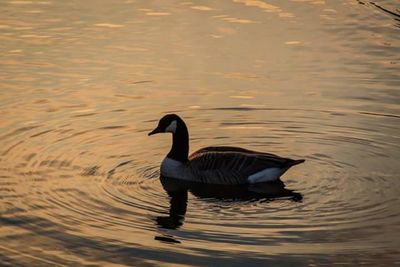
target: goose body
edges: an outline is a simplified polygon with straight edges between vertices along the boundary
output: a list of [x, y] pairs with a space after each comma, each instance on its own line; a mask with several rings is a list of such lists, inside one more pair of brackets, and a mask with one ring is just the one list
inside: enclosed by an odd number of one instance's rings
[[189, 157], [189, 134], [185, 123], [180, 117], [174, 114], [169, 114], [160, 119], [158, 126], [148, 135], [159, 133], [171, 132], [173, 136], [173, 143], [170, 151], [162, 162], [160, 170], [162, 176], [196, 182], [211, 184], [249, 184], [275, 181], [291, 167], [305, 161], [303, 160], [295, 160], [278, 156], [273, 154], [248, 150], [243, 148], [226, 146], [215, 146], [203, 148], [193, 153]]

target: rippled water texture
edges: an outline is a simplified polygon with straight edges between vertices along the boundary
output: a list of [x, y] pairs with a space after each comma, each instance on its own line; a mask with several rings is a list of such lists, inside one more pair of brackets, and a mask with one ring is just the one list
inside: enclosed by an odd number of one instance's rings
[[[76, 265], [170, 265], [174, 264], [225, 266], [316, 266], [337, 264], [383, 266], [400, 266], [400, 6], [398, 1], [365, 2], [348, 0], [336, 1], [305, 0], [281, 1], [274, 0], [192, 1], [11, 1], [0, 2], [0, 265], [21, 266]], [[178, 113], [187, 121], [191, 135], [191, 151], [210, 145], [233, 145], [294, 158], [306, 158], [306, 163], [293, 168], [282, 177], [283, 183], [256, 187], [217, 187], [197, 186], [159, 177], [159, 165], [171, 145], [170, 135], [146, 136], [162, 115], [169, 112]]]

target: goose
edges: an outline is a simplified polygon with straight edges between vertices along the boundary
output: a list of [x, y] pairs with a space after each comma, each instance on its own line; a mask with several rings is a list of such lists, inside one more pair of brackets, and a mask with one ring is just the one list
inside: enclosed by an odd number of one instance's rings
[[250, 150], [244, 148], [228, 146], [213, 146], [202, 148], [193, 153], [189, 157], [189, 136], [188, 129], [184, 121], [177, 114], [167, 114], [160, 119], [157, 127], [147, 135], [149, 136], [160, 133], [172, 133], [173, 141], [171, 149], [162, 162], [160, 168], [161, 176], [195, 182], [210, 184], [225, 184], [229, 185], [246, 184], [251, 184], [276, 181], [291, 167], [304, 162], [304, 159], [295, 160], [278, 156], [270, 153], [259, 152]]

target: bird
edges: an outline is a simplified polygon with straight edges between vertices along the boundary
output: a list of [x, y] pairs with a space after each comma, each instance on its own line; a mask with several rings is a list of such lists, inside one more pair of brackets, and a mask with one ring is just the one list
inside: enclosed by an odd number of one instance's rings
[[201, 183], [210, 184], [241, 185], [239, 184], [253, 184], [267, 182], [279, 181], [281, 176], [291, 167], [304, 162], [304, 158], [296, 160], [279, 156], [274, 154], [249, 150], [241, 147], [225, 146], [211, 146], [202, 148], [189, 155], [189, 133], [186, 125], [182, 118], [175, 114], [167, 114], [160, 119], [156, 128], [147, 134], [149, 136], [161, 133], [172, 133], [172, 146], [169, 152], [161, 163], [160, 172], [161, 176]]

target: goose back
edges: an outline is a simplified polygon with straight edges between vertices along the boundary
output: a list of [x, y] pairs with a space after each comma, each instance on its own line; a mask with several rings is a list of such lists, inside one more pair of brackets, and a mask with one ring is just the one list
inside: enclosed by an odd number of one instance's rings
[[209, 147], [203, 148], [191, 154], [189, 158], [188, 167], [190, 170], [190, 176], [195, 177], [196, 180], [203, 183], [224, 184], [243, 184], [249, 182], [248, 178], [252, 175], [267, 169], [276, 170], [281, 174], [286, 171], [286, 168], [290, 167], [291, 159], [283, 158], [273, 154], [254, 151], [236, 147], [224, 146], [226, 147]]

